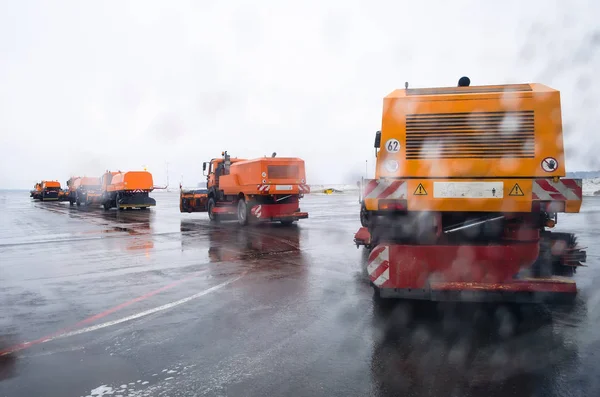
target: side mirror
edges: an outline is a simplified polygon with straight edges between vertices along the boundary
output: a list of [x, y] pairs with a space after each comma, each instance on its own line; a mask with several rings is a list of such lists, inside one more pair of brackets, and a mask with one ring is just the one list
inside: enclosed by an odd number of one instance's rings
[[203, 162], [203, 171], [206, 171], [207, 163], [205, 162]]
[[381, 131], [377, 131], [375, 137], [374, 147], [377, 149], [381, 148], [380, 147], [381, 139]]

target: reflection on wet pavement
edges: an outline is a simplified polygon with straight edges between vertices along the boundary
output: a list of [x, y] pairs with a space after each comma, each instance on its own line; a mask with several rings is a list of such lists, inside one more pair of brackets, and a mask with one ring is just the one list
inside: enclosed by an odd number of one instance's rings
[[577, 232], [588, 249], [588, 265], [575, 276], [583, 292], [574, 306], [559, 309], [524, 305], [460, 305], [402, 301], [381, 307], [374, 304], [373, 293], [364, 276], [365, 250], [355, 248], [351, 239], [359, 226], [357, 198], [347, 194], [306, 196], [301, 206], [311, 217], [292, 226], [262, 225], [241, 228], [234, 222], [210, 223], [205, 214], [179, 214], [177, 193], [156, 193], [157, 207], [147, 211], [105, 211], [100, 208], [78, 208], [59, 203], [31, 203], [26, 194], [0, 193], [1, 316], [0, 351], [19, 349], [0, 357], [0, 396], [25, 395], [64, 396], [101, 395], [146, 396], [163, 395], [199, 395], [446, 396], [590, 396], [600, 394], [599, 338], [598, 249], [594, 244], [600, 235], [600, 200], [586, 202], [583, 216], [564, 216], [560, 227]]

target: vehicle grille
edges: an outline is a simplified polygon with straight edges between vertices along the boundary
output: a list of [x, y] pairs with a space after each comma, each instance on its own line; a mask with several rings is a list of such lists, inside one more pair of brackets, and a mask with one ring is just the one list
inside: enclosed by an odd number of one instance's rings
[[407, 114], [406, 119], [406, 159], [483, 158], [533, 158], [535, 153], [534, 126], [534, 111], [512, 111], [510, 112], [480, 112], [441, 114]]

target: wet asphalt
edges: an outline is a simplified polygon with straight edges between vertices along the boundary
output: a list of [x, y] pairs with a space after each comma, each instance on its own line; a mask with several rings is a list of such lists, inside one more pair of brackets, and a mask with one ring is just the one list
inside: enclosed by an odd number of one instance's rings
[[68, 203], [33, 203], [26, 192], [0, 191], [0, 350], [13, 352], [0, 357], [0, 396], [521, 396], [600, 396], [600, 248], [600, 199], [586, 198], [581, 214], [561, 215], [558, 229], [577, 232], [581, 245], [588, 246], [588, 266], [575, 274], [581, 293], [573, 307], [404, 303], [379, 309], [361, 270], [366, 254], [353, 246], [352, 237], [359, 226], [357, 197], [351, 194], [307, 195], [300, 204], [310, 217], [291, 227], [268, 225], [239, 228], [236, 223], [210, 224], [205, 214], [179, 214], [178, 193], [155, 192], [158, 206], [148, 211], [124, 211], [69, 207]]

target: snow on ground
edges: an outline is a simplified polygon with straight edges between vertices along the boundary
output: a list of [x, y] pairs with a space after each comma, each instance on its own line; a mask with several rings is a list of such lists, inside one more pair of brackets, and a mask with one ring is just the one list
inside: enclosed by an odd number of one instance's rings
[[595, 195], [600, 195], [600, 178], [594, 178], [592, 179], [584, 179], [583, 182], [583, 195], [588, 196], [594, 195], [594, 193], [596, 193]]
[[313, 184], [315, 185], [310, 185], [311, 193], [317, 194], [322, 193], [327, 189], [334, 189], [334, 191], [354, 193], [354, 192], [358, 192], [358, 186], [355, 184]]

